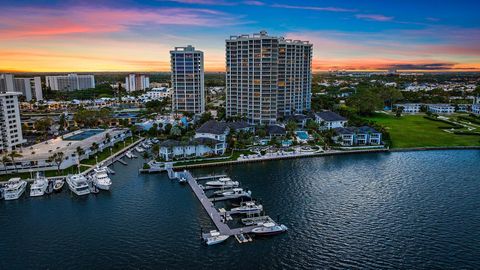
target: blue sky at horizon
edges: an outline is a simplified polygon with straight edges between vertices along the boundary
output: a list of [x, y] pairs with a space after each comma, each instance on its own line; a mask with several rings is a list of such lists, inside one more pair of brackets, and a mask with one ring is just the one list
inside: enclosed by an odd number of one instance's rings
[[169, 50], [176, 46], [191, 44], [205, 52], [206, 69], [212, 71], [222, 71], [225, 65], [224, 54], [225, 39], [231, 35], [248, 34], [264, 30], [274, 35], [297, 39], [308, 40], [314, 44], [314, 70], [346, 69], [351, 70], [371, 70], [395, 68], [410, 70], [480, 70], [480, 4], [462, 0], [437, 2], [431, 1], [354, 1], [350, 0], [340, 1], [245, 0], [241, 1], [211, 0], [153, 0], [133, 1], [129, 0], [69, 1], [19, 1], [3, 3], [0, 12], [0, 64], [0, 70], [17, 71], [167, 71], [169, 67]]

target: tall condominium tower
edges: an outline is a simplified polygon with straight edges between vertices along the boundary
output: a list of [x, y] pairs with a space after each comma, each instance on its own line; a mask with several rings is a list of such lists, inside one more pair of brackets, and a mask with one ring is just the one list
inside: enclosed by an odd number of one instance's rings
[[22, 131], [19, 108], [18, 97], [21, 94], [17, 92], [7, 92], [5, 93], [0, 93], [0, 152], [9, 151], [15, 148], [19, 145], [25, 142], [22, 135]]
[[137, 91], [141, 90], [145, 90], [150, 87], [150, 83], [149, 78], [147, 75], [139, 74], [130, 74], [126, 77], [125, 82], [125, 88], [127, 92]]
[[295, 113], [299, 113], [310, 109], [311, 101], [311, 69], [312, 45], [307, 41], [293, 40], [270, 36], [263, 31], [257, 34], [249, 35], [231, 36], [226, 42], [226, 111], [227, 117], [246, 117], [249, 122], [255, 124], [270, 124], [275, 123], [277, 119]]
[[204, 70], [204, 61], [203, 52], [196, 50], [193, 46], [189, 45], [186, 47], [175, 47], [175, 50], [170, 51], [171, 57], [172, 86], [173, 90], [172, 97], [172, 109], [176, 112], [188, 112], [196, 114], [202, 114], [205, 110]]
[[87, 75], [67, 74], [69, 75], [53, 76], [46, 76], [46, 86], [51, 88], [52, 90], [65, 91], [71, 91], [87, 89], [91, 88], [95, 88], [95, 84], [94, 75]]

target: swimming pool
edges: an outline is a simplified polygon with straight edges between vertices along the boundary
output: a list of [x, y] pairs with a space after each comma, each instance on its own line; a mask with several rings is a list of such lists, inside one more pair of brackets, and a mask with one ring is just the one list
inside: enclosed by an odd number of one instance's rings
[[308, 133], [305, 131], [297, 131], [295, 132], [297, 137], [302, 140], [308, 140]]
[[77, 134], [76, 134], [63, 139], [66, 141], [80, 141], [88, 138], [103, 132], [105, 131], [101, 129], [88, 129], [90, 130], [85, 130]]

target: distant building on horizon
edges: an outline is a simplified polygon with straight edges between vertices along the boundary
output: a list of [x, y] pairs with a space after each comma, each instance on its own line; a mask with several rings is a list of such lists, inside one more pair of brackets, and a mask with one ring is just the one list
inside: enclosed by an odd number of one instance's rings
[[149, 76], [142, 74], [130, 74], [126, 76], [125, 81], [125, 88], [127, 92], [140, 91], [146, 90], [146, 89], [150, 88], [150, 85]]
[[172, 94], [172, 110], [175, 112], [188, 112], [196, 114], [201, 114], [205, 112], [205, 100], [204, 77], [204, 56], [202, 51], [196, 50], [193, 46], [189, 45], [186, 47], [175, 47], [175, 50], [170, 51], [171, 57], [171, 76], [173, 93]]
[[310, 110], [311, 106], [311, 81], [312, 45], [308, 41], [292, 40], [281, 37], [269, 36], [265, 31], [251, 35], [232, 36], [226, 40], [226, 117], [244, 117], [252, 124], [273, 124], [280, 118], [297, 113]]
[[14, 75], [12, 74], [0, 74], [0, 93], [11, 92], [15, 92], [15, 88]]
[[21, 94], [17, 92], [7, 92], [5, 93], [0, 93], [0, 152], [10, 151], [25, 142], [23, 138], [22, 131], [19, 106], [18, 97]]
[[30, 101], [34, 99], [38, 101], [43, 100], [42, 87], [41, 77], [25, 78], [17, 78], [12, 74], [0, 74], [0, 93], [12, 92], [16, 92], [20, 93], [25, 97], [26, 101]]
[[50, 76], [46, 76], [46, 86], [55, 91], [69, 91], [82, 90], [86, 89], [95, 88], [95, 82], [94, 75], [87, 75], [67, 74], [69, 75]]

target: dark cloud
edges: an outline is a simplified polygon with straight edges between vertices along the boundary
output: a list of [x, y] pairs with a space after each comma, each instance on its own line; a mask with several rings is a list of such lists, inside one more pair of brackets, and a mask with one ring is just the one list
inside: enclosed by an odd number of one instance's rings
[[425, 64], [397, 64], [389, 65], [388, 68], [403, 70], [449, 70], [454, 69], [454, 67], [455, 63], [427, 63]]

